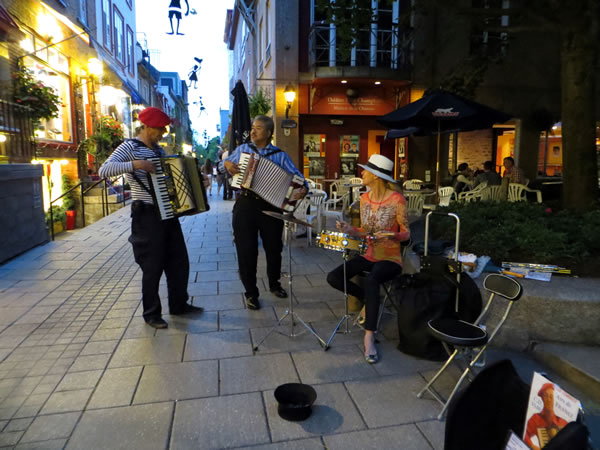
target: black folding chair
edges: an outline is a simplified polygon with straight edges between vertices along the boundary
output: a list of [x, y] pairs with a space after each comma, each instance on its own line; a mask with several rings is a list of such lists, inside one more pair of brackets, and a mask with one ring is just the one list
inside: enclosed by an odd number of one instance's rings
[[[483, 286], [490, 294], [489, 298], [483, 310], [477, 319], [472, 323], [456, 319], [444, 317], [428, 321], [429, 331], [436, 339], [441, 341], [449, 357], [440, 369], [417, 395], [420, 399], [426, 391], [442, 404], [442, 409], [438, 416], [438, 420], [441, 420], [450, 402], [464, 380], [470, 373], [477, 362], [483, 354], [506, 320], [514, 303], [521, 297], [523, 287], [515, 280], [507, 276], [498, 274], [490, 274], [484, 279]], [[450, 364], [460, 353], [468, 362], [447, 400], [445, 402], [431, 387]], [[509, 300], [502, 317], [490, 334], [481, 327], [485, 318], [496, 295]], [[479, 348], [477, 352], [473, 350]]]

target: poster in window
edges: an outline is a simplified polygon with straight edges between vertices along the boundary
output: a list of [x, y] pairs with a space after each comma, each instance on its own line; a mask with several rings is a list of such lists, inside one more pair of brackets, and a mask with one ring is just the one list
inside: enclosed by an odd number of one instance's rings
[[340, 157], [340, 171], [342, 176], [356, 176], [357, 166], [357, 159], [354, 157]]
[[342, 135], [340, 139], [340, 151], [342, 156], [353, 156], [357, 157], [359, 153], [359, 147], [360, 135]]
[[325, 134], [304, 134], [304, 140], [303, 147], [305, 156], [324, 156], [324, 152]]
[[317, 156], [310, 156], [309, 159], [309, 178], [313, 179], [318, 178], [324, 178], [325, 172], [325, 157]]
[[398, 140], [398, 158], [405, 158], [406, 156], [406, 152], [405, 148], [406, 144], [406, 138], [403, 138]]

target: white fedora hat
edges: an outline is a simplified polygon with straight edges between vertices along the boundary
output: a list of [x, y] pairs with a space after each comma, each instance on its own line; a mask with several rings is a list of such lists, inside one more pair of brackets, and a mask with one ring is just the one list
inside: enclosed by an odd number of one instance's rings
[[373, 154], [368, 160], [367, 164], [359, 164], [359, 166], [368, 171], [372, 173], [378, 177], [387, 181], [396, 182], [393, 177], [393, 173], [394, 163], [388, 158], [382, 155], [378, 154]]

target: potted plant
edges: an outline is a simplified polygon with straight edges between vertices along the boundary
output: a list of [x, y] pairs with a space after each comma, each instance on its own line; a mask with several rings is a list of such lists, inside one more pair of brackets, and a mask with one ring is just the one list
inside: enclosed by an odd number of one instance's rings
[[52, 206], [52, 222], [50, 216], [50, 208], [47, 210], [45, 215], [46, 219], [46, 223], [48, 227], [53, 226], [54, 234], [60, 233], [65, 229], [66, 225], [66, 209], [62, 206]]
[[111, 116], [103, 116], [97, 125], [94, 133], [82, 142], [82, 146], [86, 151], [94, 156], [96, 164], [100, 165], [105, 161], [112, 152], [124, 139], [124, 134], [121, 125]]
[[54, 88], [46, 86], [41, 82], [35, 79], [32, 71], [22, 66], [18, 71], [12, 73], [13, 85], [13, 98], [14, 102], [28, 108], [28, 113], [35, 125], [38, 125], [42, 119], [50, 119], [54, 117], [58, 117], [59, 110], [62, 105], [61, 99], [55, 92]]
[[62, 207], [65, 209], [66, 217], [66, 230], [72, 230], [75, 228], [76, 210], [76, 206], [75, 191], [69, 191], [73, 188], [74, 184], [69, 176], [63, 173], [62, 178], [62, 192], [64, 193], [68, 192], [63, 198], [63, 203]]

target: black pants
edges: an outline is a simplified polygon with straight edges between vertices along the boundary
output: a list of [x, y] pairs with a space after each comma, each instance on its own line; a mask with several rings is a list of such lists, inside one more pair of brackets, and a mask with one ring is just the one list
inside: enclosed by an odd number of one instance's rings
[[[357, 256], [346, 262], [346, 285], [347, 293], [356, 297], [365, 302], [365, 329], [371, 331], [376, 331], [380, 297], [379, 293], [381, 284], [392, 279], [403, 271], [400, 265], [390, 261], [385, 261], [371, 262], [361, 256]], [[344, 288], [344, 268], [342, 264], [329, 273], [327, 277], [327, 282], [333, 287], [343, 292]], [[355, 283], [351, 282], [350, 278], [363, 272], [364, 271], [368, 272], [366, 279], [365, 289]]]
[[154, 206], [145, 204], [139, 201], [134, 201], [132, 205], [132, 233], [128, 240], [132, 244], [135, 261], [143, 271], [142, 286], [143, 316], [145, 320], [161, 317], [161, 304], [159, 294], [159, 284], [163, 271], [166, 276], [168, 291], [169, 310], [173, 312], [181, 311], [188, 298], [187, 286], [189, 275], [189, 259], [181, 227], [178, 218], [161, 221]]
[[237, 253], [240, 278], [244, 286], [246, 296], [259, 296], [259, 291], [257, 285], [258, 234], [260, 234], [266, 256], [268, 281], [270, 289], [279, 286], [282, 258], [281, 254], [283, 246], [282, 235], [284, 224], [282, 220], [261, 213], [265, 210], [281, 212], [279, 210], [263, 200], [244, 190], [233, 207], [233, 220], [232, 225]]
[[224, 200], [228, 200], [232, 198], [233, 196], [233, 191], [230, 184], [231, 180], [225, 173], [223, 176], [223, 198]]

